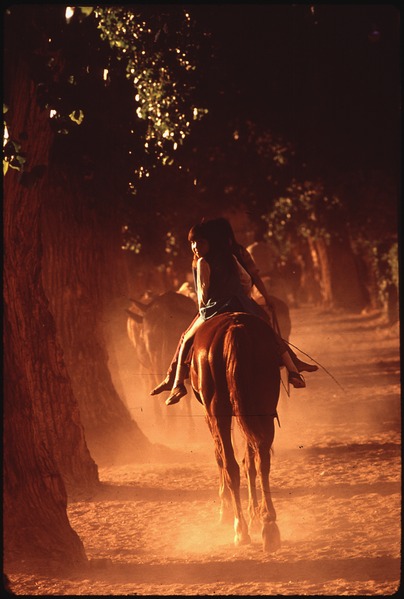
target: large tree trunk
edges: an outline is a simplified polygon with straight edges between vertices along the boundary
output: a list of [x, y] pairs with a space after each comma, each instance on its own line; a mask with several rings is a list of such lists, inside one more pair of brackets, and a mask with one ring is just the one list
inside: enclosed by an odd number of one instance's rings
[[[20, 359], [20, 338], [13, 336], [11, 323], [6, 312], [4, 332], [7, 344], [5, 352], [4, 366], [6, 374], [4, 382], [4, 412], [5, 422], [3, 440], [3, 477], [4, 483], [3, 506], [3, 515], [4, 571], [26, 567], [30, 572], [34, 568], [44, 568], [48, 571], [54, 568], [69, 568], [84, 564], [87, 560], [82, 543], [70, 525], [67, 516], [67, 496], [64, 483], [55, 460], [40, 435], [35, 411], [36, 407], [32, 401], [32, 380], [30, 386], [24, 366]], [[89, 472], [89, 481], [94, 478], [93, 472]], [[79, 470], [81, 465], [78, 459]]]
[[117, 204], [103, 198], [105, 190], [96, 191], [92, 185], [87, 185], [69, 167], [59, 168], [55, 165], [51, 186], [46, 201], [46, 209], [43, 214], [44, 255], [43, 262], [45, 287], [57, 325], [57, 333], [64, 351], [67, 367], [80, 408], [81, 417], [91, 454], [99, 465], [124, 460], [136, 460], [152, 449], [150, 442], [132, 419], [128, 410], [115, 389], [108, 366], [109, 358], [107, 353], [102, 324], [105, 308], [111, 300], [126, 293], [126, 282], [118, 236], [114, 216]]
[[34, 85], [29, 78], [27, 56], [21, 56], [21, 31], [11, 28], [6, 31], [6, 94], [10, 108], [7, 119], [11, 136], [20, 137], [27, 161], [23, 178], [15, 171], [8, 172], [5, 177], [3, 214], [4, 226], [4, 345], [5, 361], [4, 384], [4, 499], [5, 559], [6, 565], [16, 560], [55, 562], [65, 565], [84, 563], [86, 559], [81, 542], [70, 526], [66, 514], [66, 486], [72, 490], [88, 492], [99, 484], [97, 469], [87, 449], [76, 403], [65, 366], [61, 349], [56, 340], [55, 327], [42, 286], [39, 220], [49, 149], [52, 137], [48, 124], [48, 115], [37, 107]]

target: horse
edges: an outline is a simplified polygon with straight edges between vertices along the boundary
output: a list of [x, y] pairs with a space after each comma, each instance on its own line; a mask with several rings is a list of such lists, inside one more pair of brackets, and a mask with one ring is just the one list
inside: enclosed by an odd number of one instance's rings
[[[169, 291], [155, 297], [148, 303], [134, 299], [130, 299], [132, 305], [131, 309], [125, 309], [128, 316], [127, 325], [127, 332], [136, 353], [137, 360], [149, 374], [149, 385], [150, 389], [158, 383], [164, 377], [173, 356], [182, 333], [192, 321], [197, 311], [195, 303], [191, 298], [173, 291]], [[164, 412], [162, 410], [160, 398], [153, 398], [156, 420], [162, 421]], [[185, 402], [188, 410], [190, 416], [190, 407], [189, 402]]]
[[[204, 406], [206, 420], [214, 442], [216, 460], [219, 470], [220, 520], [224, 520], [226, 512], [232, 505], [234, 524], [234, 541], [236, 546], [251, 542], [249, 531], [254, 522], [260, 518], [264, 552], [276, 551], [280, 546], [280, 535], [276, 520], [276, 512], [272, 501], [269, 481], [270, 465], [270, 452], [274, 437], [274, 420], [277, 416], [277, 407], [280, 389], [280, 363], [273, 329], [262, 319], [254, 315], [238, 312], [218, 314], [203, 323], [194, 338], [194, 350], [190, 373], [191, 386], [196, 397]], [[240, 468], [233, 448], [231, 426], [234, 417], [246, 441], [246, 448], [243, 462], [248, 485], [248, 525], [243, 513], [240, 497]], [[261, 505], [258, 504], [256, 485], [257, 473], [260, 481], [261, 491]]]

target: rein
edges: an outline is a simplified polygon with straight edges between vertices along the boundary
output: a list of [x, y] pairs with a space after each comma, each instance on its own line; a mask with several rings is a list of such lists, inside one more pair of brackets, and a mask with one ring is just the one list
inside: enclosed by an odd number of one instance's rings
[[[309, 358], [323, 370], [341, 389], [345, 393], [347, 392], [338, 381], [323, 365], [308, 354], [282, 337], [278, 320], [276, 314], [275, 308], [271, 308], [271, 316], [273, 327], [275, 331], [282, 339], [287, 345], [297, 350]], [[287, 390], [282, 380], [282, 383], [289, 397], [289, 390]]]

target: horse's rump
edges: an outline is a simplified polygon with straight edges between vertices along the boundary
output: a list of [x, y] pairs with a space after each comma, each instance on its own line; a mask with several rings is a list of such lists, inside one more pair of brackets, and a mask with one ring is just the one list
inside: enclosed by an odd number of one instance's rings
[[196, 334], [194, 344], [194, 367], [193, 386], [201, 398], [210, 415], [232, 414], [240, 419], [240, 424], [248, 423], [256, 429], [260, 420], [275, 416], [280, 387], [279, 358], [274, 332], [266, 322], [255, 316], [243, 313], [224, 313], [206, 321]]
[[280, 386], [279, 357], [277, 350], [277, 343], [272, 329], [259, 319], [236, 318], [227, 330], [224, 345], [224, 354], [226, 361], [226, 375], [233, 415], [235, 416], [240, 427], [249, 441], [255, 445], [260, 439], [266, 438], [276, 413]]

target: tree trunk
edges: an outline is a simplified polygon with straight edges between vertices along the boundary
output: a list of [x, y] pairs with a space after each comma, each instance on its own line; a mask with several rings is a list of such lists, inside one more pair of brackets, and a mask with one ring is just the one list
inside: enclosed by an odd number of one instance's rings
[[70, 526], [67, 516], [67, 496], [64, 483], [54, 459], [39, 433], [34, 403], [31, 399], [32, 393], [23, 362], [20, 358], [21, 348], [21, 338], [14, 336], [6, 307], [4, 332], [7, 343], [5, 352], [4, 365], [6, 374], [4, 382], [4, 412], [5, 422], [3, 440], [3, 479], [4, 483], [3, 506], [3, 514], [4, 572], [14, 568], [41, 569], [45, 568], [48, 572], [55, 568], [71, 568], [85, 564], [87, 560], [81, 540]]
[[309, 248], [310, 246], [310, 252], [316, 275], [316, 279], [319, 284], [321, 292], [322, 304], [327, 308], [333, 308], [333, 303], [332, 286], [331, 271], [329, 257], [325, 240], [320, 238], [308, 238]]
[[314, 239], [309, 238], [310, 253], [314, 264], [318, 269], [323, 305], [328, 308], [338, 308], [356, 312], [360, 312], [367, 304], [367, 294], [362, 280], [348, 238], [343, 242], [339, 240], [333, 239], [327, 244], [325, 239], [319, 238]]
[[151, 444], [139, 428], [116, 391], [108, 366], [109, 358], [107, 353], [102, 325], [104, 309], [110, 300], [126, 293], [126, 279], [120, 268], [125, 264], [119, 257], [120, 250], [119, 241], [113, 215], [115, 205], [109, 201], [105, 212], [103, 208], [103, 190], [98, 194], [92, 186], [88, 186], [69, 169], [55, 167], [42, 220], [44, 247], [43, 267], [44, 271], [44, 284], [56, 322], [58, 338], [63, 348], [68, 371], [72, 380], [72, 385], [79, 404], [81, 417], [91, 454], [99, 465], [124, 460], [135, 460], [151, 449]]
[[355, 312], [361, 312], [365, 307], [367, 303], [364, 286], [358, 271], [358, 268], [348, 237], [342, 241], [336, 239], [332, 239], [329, 247], [330, 265], [331, 263], [332, 294], [335, 307]]
[[48, 124], [48, 116], [36, 106], [34, 85], [29, 80], [25, 60], [17, 60], [18, 53], [12, 57], [12, 77], [6, 80], [10, 106], [8, 121], [11, 135], [26, 133], [23, 147], [27, 160], [24, 176], [20, 179], [16, 171], [9, 171], [5, 176], [3, 213], [4, 229], [4, 345], [5, 361], [4, 384], [4, 471], [4, 504], [5, 560], [7, 565], [15, 560], [57, 562], [64, 565], [84, 563], [86, 559], [81, 542], [70, 526], [66, 513], [66, 487], [87, 492], [98, 484], [97, 469], [87, 449], [76, 403], [65, 367], [60, 346], [56, 342], [54, 322], [48, 308], [41, 282], [39, 218], [49, 146], [52, 137]]

